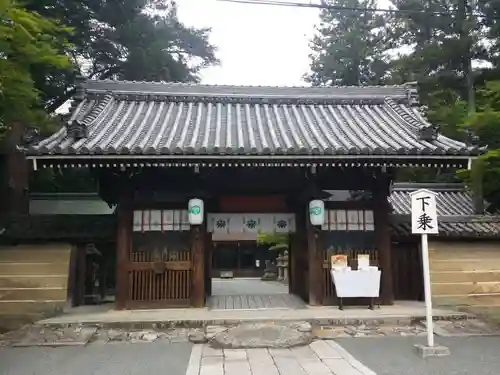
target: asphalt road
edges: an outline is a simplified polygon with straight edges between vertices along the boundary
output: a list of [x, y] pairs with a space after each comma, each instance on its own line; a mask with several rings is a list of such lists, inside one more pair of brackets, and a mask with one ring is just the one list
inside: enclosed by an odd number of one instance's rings
[[23, 348], [0, 348], [0, 375], [156, 375], [160, 374], [177, 375], [185, 375], [191, 351], [191, 343], [159, 343], [117, 343], [109, 344], [93, 343], [85, 347], [68, 347], [46, 348], [35, 347]]
[[450, 348], [452, 354], [447, 357], [422, 359], [416, 355], [413, 345], [417, 343], [425, 344], [425, 337], [405, 337], [401, 338], [379, 338], [341, 339], [335, 340], [354, 356], [359, 361], [379, 375], [496, 375], [500, 374], [500, 337], [458, 337], [450, 338], [436, 337], [436, 343]]

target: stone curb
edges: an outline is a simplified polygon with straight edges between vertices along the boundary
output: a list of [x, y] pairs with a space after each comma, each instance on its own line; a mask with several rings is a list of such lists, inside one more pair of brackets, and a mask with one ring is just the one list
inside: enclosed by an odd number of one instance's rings
[[87, 341], [75, 342], [52, 342], [36, 343], [38, 342], [30, 343], [15, 343], [11, 345], [13, 348], [40, 347], [68, 347], [81, 346], [85, 346], [88, 344], [89, 340], [85, 340]]
[[[42, 326], [49, 328], [64, 328], [78, 326], [93, 327], [107, 329], [126, 329], [135, 330], [154, 329], [163, 330], [183, 328], [204, 328], [209, 325], [220, 326], [232, 326], [244, 323], [286, 324], [300, 322], [308, 322], [314, 327], [319, 326], [373, 324], [411, 324], [420, 323], [426, 316], [413, 316], [411, 317], [391, 317], [369, 318], [365, 319], [361, 318], [329, 319], [325, 318], [311, 319], [286, 318], [280, 319], [251, 319], [247, 318], [243, 319], [218, 319], [196, 320], [155, 321], [89, 322], [51, 323], [35, 323], [35, 325]], [[475, 319], [473, 315], [459, 314], [434, 316], [433, 320], [458, 320]]]

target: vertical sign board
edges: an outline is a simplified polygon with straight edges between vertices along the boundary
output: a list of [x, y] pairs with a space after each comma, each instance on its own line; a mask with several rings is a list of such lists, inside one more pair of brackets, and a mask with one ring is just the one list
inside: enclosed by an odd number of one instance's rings
[[412, 234], [421, 235], [421, 242], [425, 298], [426, 310], [427, 340], [428, 347], [434, 347], [434, 342], [432, 312], [431, 289], [429, 263], [428, 242], [427, 234], [438, 234], [438, 225], [436, 203], [436, 193], [426, 189], [421, 189], [411, 193], [411, 218]]

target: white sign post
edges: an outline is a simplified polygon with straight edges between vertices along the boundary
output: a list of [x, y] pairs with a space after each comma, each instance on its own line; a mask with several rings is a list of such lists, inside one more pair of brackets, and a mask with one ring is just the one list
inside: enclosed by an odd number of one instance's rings
[[432, 312], [431, 287], [430, 278], [428, 243], [428, 234], [438, 234], [438, 224], [436, 206], [436, 193], [432, 191], [424, 189], [420, 189], [411, 193], [411, 217], [412, 233], [421, 235], [422, 260], [423, 266], [424, 289], [426, 309], [427, 341], [428, 347], [434, 347], [433, 317]]

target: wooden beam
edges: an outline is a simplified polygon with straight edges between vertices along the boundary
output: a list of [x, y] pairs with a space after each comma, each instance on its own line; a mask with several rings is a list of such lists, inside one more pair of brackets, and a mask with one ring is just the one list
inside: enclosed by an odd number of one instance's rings
[[191, 301], [193, 307], [201, 308], [204, 307], [205, 299], [205, 261], [204, 257], [205, 239], [205, 224], [200, 226], [191, 226], [191, 241], [192, 263], [192, 278]]
[[378, 175], [376, 186], [373, 193], [375, 207], [374, 212], [376, 239], [376, 246], [378, 250], [379, 260], [379, 266], [381, 270], [381, 302], [385, 305], [392, 305], [394, 302], [394, 293], [392, 272], [391, 249], [390, 214], [390, 205], [387, 199], [389, 194], [389, 186], [390, 176], [384, 173]]
[[118, 212], [117, 240], [116, 245], [116, 309], [120, 310], [125, 308], [127, 304], [129, 287], [128, 282], [128, 271], [127, 269], [129, 261], [132, 241], [132, 216], [130, 192], [126, 187], [121, 193], [120, 200], [117, 208]]

